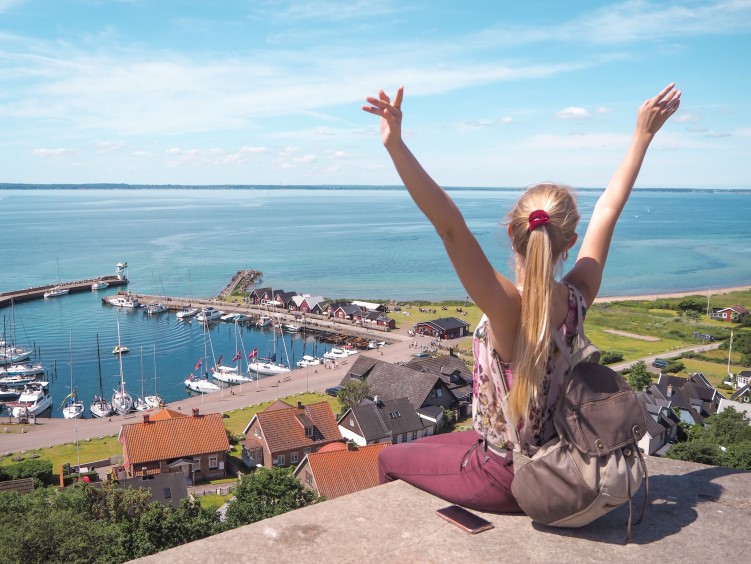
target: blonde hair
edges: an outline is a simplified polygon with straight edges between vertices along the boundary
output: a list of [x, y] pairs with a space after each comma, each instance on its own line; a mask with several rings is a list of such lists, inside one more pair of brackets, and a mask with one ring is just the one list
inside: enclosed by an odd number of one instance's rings
[[[510, 391], [508, 403], [512, 420], [527, 422], [532, 407], [537, 400], [547, 363], [551, 338], [551, 309], [556, 270], [560, 257], [574, 236], [579, 219], [575, 198], [570, 187], [547, 183], [529, 187], [506, 216], [514, 250], [522, 264], [524, 275], [520, 317], [513, 357], [513, 384]], [[549, 223], [541, 225], [530, 231], [530, 213], [541, 209], [549, 215]]]

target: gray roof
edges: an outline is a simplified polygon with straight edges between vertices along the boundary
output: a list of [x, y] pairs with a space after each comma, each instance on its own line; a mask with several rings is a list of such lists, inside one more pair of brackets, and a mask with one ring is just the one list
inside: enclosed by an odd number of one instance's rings
[[417, 323], [420, 324], [426, 324], [431, 325], [443, 330], [450, 330], [460, 328], [468, 327], [469, 323], [455, 317], [449, 317], [432, 320]]
[[731, 396], [730, 399], [735, 401], [744, 396], [745, 395], [751, 395], [751, 384], [748, 384], [736, 390]]
[[406, 397], [415, 409], [419, 409], [426, 401], [437, 383], [444, 388], [446, 393], [453, 396], [452, 392], [437, 375], [416, 370], [401, 365], [384, 362], [370, 357], [360, 356], [354, 363], [341, 381], [341, 385], [345, 386], [347, 381], [353, 378], [361, 379], [366, 378], [370, 387], [370, 396], [377, 396], [385, 401]]
[[[465, 363], [457, 357], [453, 356], [445, 356], [441, 357], [433, 357], [416, 359], [409, 362], [404, 365], [406, 367], [440, 376], [445, 383], [452, 385], [462, 385], [470, 383], [473, 381], [472, 373]], [[456, 377], [461, 378], [462, 382], [457, 382]]]
[[410, 402], [407, 398], [398, 398], [391, 400], [379, 400], [377, 405], [373, 400], [365, 400], [351, 410], [361, 428], [364, 438], [368, 441], [378, 441], [384, 438], [422, 430], [424, 426], [422, 420], [419, 416]]

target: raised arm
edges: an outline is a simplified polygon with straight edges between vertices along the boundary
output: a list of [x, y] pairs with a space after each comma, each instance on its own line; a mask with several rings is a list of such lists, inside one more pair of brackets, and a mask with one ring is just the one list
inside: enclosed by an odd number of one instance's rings
[[399, 87], [393, 101], [383, 91], [379, 91], [379, 97], [367, 97], [368, 104], [361, 107], [365, 111], [381, 117], [381, 130], [383, 143], [389, 154], [399, 175], [414, 201], [434, 226], [465, 289], [478, 306], [489, 318], [496, 336], [502, 333], [514, 334], [518, 322], [520, 298], [513, 283], [495, 271], [470, 230], [459, 210], [444, 190], [439, 187], [422, 167], [403, 141], [401, 134], [403, 87]]
[[565, 278], [580, 290], [589, 305], [593, 302], [599, 290], [613, 232], [618, 219], [630, 195], [649, 145], [657, 132], [668, 119], [679, 107], [681, 93], [672, 82], [656, 96], [645, 101], [638, 110], [636, 128], [629, 148], [623, 160], [603, 193], [597, 201], [579, 253], [575, 265]]

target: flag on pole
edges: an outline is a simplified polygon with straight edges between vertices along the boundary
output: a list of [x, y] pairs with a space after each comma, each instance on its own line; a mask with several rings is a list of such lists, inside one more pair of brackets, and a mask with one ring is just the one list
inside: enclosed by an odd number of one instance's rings
[[242, 354], [238, 351], [234, 356], [232, 360], [235, 362], [242, 358]]
[[202, 359], [199, 358], [194, 368], [194, 370], [198, 370], [200, 368], [202, 363]]
[[257, 356], [258, 352], [257, 346], [249, 354], [248, 357], [249, 360]]

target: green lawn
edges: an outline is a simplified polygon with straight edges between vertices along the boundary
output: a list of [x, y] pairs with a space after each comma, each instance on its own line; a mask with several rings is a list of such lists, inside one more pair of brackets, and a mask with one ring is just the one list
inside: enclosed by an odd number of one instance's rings
[[211, 494], [202, 495], [196, 498], [202, 508], [214, 511], [218, 510], [225, 503], [235, 495], [231, 493], [227, 495]]

